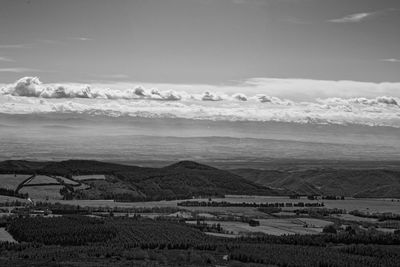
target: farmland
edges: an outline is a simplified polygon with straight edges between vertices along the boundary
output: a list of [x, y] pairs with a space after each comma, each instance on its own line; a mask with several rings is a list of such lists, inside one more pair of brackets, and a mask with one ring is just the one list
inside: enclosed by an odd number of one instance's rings
[[[224, 230], [233, 235], [241, 235], [249, 233], [262, 233], [272, 235], [300, 234], [317, 234], [322, 232], [324, 226], [331, 224], [331, 222], [323, 220], [304, 218], [298, 219], [276, 219], [273, 218], [269, 219], [259, 219], [260, 225], [256, 227], [249, 226], [249, 224], [244, 222], [238, 222], [224, 221], [218, 222]], [[215, 223], [215, 221], [204, 221], [209, 224]], [[196, 224], [196, 221], [188, 221], [188, 223]]]
[[[392, 199], [351, 199], [339, 200], [324, 200], [325, 208], [335, 208], [344, 209], [348, 211], [355, 210], [359, 210], [373, 212], [392, 212], [400, 215], [400, 202], [396, 199], [392, 201]], [[98, 206], [109, 207], [176, 207], [178, 203], [186, 200], [155, 201], [135, 202], [117, 202], [110, 200], [68, 200], [70, 201], [57, 200], [57, 202], [68, 204], [85, 206], [90, 207]], [[300, 201], [306, 203], [312, 203], [317, 201], [305, 199], [291, 199], [288, 197], [278, 197], [274, 196], [268, 197], [253, 196], [255, 197], [243, 196], [234, 196], [230, 195], [223, 198], [212, 198], [213, 201], [224, 201], [242, 203], [240, 202], [254, 203], [280, 203], [284, 202], [295, 203]], [[232, 213], [238, 213], [245, 212], [249, 210], [253, 213], [262, 214], [251, 208], [233, 207], [182, 207], [180, 208], [193, 211], [216, 212], [222, 212], [226, 211]], [[194, 199], [185, 199], [188, 201], [207, 201], [207, 199], [196, 198]], [[294, 208], [287, 208], [288, 211], [296, 209]]]
[[28, 178], [32, 176], [33, 175], [19, 174], [0, 174], [1, 187], [15, 190], [16, 189], [18, 185]]
[[[13, 243], [0, 243], [0, 265], [28, 265], [28, 260], [38, 262], [44, 259], [80, 266], [90, 264], [94, 266], [105, 263], [110, 265], [145, 264], [175, 266], [179, 264], [195, 266], [226, 265], [226, 255], [229, 259], [229, 264], [240, 263], [268, 264], [287, 266], [341, 266], [345, 261], [348, 266], [392, 266], [400, 257], [397, 252], [400, 241], [398, 232], [400, 228], [400, 201], [396, 199], [360, 198], [328, 196], [303, 196], [290, 194], [284, 189], [264, 188], [236, 177], [226, 192], [235, 192], [240, 188], [253, 192], [261, 192], [265, 195], [216, 194], [216, 189], [224, 184], [212, 185], [219, 176], [227, 180], [230, 173], [192, 162], [174, 164], [162, 169], [131, 167], [126, 166], [120, 174], [115, 170], [119, 165], [100, 165], [103, 173], [93, 173], [90, 162], [71, 161], [60, 164], [49, 164], [31, 174], [1, 174], [0, 179], [4, 179], [6, 188], [29, 194], [30, 200], [13, 196], [0, 196], [1, 216], [3, 226], [0, 230], [0, 240]], [[191, 181], [199, 178], [206, 186], [197, 189], [199, 181]], [[294, 264], [291, 255], [297, 255], [298, 261]], [[185, 189], [179, 188], [178, 183], [185, 183]], [[374, 256], [365, 256], [371, 252]]]

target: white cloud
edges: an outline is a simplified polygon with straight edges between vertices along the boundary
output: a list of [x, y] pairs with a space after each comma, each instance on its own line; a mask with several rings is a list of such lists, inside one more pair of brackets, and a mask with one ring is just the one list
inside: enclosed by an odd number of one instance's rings
[[248, 99], [248, 98], [245, 94], [239, 93], [235, 93], [237, 94], [232, 95], [232, 98], [240, 101], [247, 101]]
[[363, 21], [377, 14], [377, 12], [365, 12], [363, 13], [358, 13], [352, 14], [339, 18], [329, 20], [329, 22], [338, 23], [355, 23]]
[[382, 61], [387, 62], [396, 63], [400, 63], [400, 59], [394, 58], [389, 58], [385, 59], [382, 59]]
[[208, 91], [204, 93], [201, 99], [204, 101], [221, 101], [222, 99], [223, 98], [219, 95], [215, 93], [209, 92]]
[[72, 37], [69, 39], [80, 41], [92, 41], [93, 39], [92, 38], [84, 37]]
[[[59, 90], [65, 90], [71, 98], [81, 94], [80, 92], [89, 88], [90, 92], [90, 98], [111, 98], [109, 99], [122, 98], [126, 99], [142, 97], [158, 99], [160, 97], [150, 91], [155, 88], [162, 93], [172, 91], [182, 99], [194, 99], [201, 100], [204, 96], [204, 100], [222, 100], [239, 99], [235, 94], [243, 94], [247, 99], [251, 99], [258, 95], [273, 96], [280, 99], [287, 99], [298, 102], [304, 101], [313, 102], [319, 98], [359, 98], [363, 97], [368, 98], [374, 98], [385, 95], [396, 97], [400, 97], [400, 83], [390, 82], [377, 83], [350, 81], [338, 81], [298, 79], [258, 78], [253, 78], [231, 84], [221, 85], [199, 84], [181, 84], [137, 83], [117, 82], [82, 84], [77, 83], [47, 84], [34, 85], [44, 90], [54, 92], [56, 96], [60, 95]], [[12, 72], [37, 71], [37, 70], [22, 68], [7, 68], [2, 71]], [[146, 96], [139, 96], [134, 93], [135, 88], [141, 87], [146, 93]], [[33, 82], [35, 77], [26, 77], [17, 82]], [[4, 87], [13, 88], [16, 84], [10, 84]]]
[[25, 68], [15, 67], [13, 68], [0, 68], [0, 72], [8, 72], [19, 73], [32, 72], [36, 72], [41, 71], [41, 70], [29, 68]]
[[[0, 91], [0, 113], [16, 114], [23, 113], [75, 113], [104, 116], [129, 116], [155, 118], [181, 118], [197, 120], [261, 121], [274, 121], [319, 124], [339, 124], [343, 125], [356, 124], [374, 126], [388, 126], [400, 128], [400, 109], [399, 84], [376, 84], [345, 81], [336, 82], [332, 81], [317, 81], [289, 79], [284, 81], [280, 79], [252, 79], [232, 87], [219, 87], [211, 92], [207, 86], [186, 88], [180, 87], [159, 88], [138, 86], [132, 87], [124, 87], [120, 89], [81, 84], [42, 84], [37, 77], [25, 77], [12, 84], [5, 85]], [[293, 91], [296, 84], [300, 89], [307, 88], [325, 90], [328, 86], [330, 98], [320, 93], [318, 98], [311, 101], [294, 101], [270, 93], [277, 89]], [[355, 88], [360, 93], [374, 90], [375, 97], [361, 96], [342, 97], [345, 91], [351, 91]], [[398, 95], [381, 94], [388, 91]], [[347, 90], [340, 92], [340, 88]], [[235, 93], [228, 93], [235, 89]]]

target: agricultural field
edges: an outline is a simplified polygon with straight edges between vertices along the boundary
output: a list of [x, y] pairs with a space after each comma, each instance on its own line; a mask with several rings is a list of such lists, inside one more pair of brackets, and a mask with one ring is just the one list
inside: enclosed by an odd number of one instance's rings
[[15, 190], [18, 185], [26, 179], [32, 176], [33, 175], [15, 174], [0, 174], [1, 187]]
[[5, 229], [4, 227], [0, 227], [0, 242], [17, 242]]
[[97, 174], [95, 175], [80, 175], [74, 176], [71, 178], [78, 181], [89, 180], [104, 180], [106, 179], [105, 175]]
[[15, 197], [10, 196], [6, 196], [0, 195], [0, 203], [9, 202], [16, 201], [25, 203], [29, 201], [28, 200]]
[[[61, 180], [65, 183], [71, 185], [78, 185], [78, 183], [64, 177], [58, 176], [51, 177], [44, 175], [36, 175], [32, 180], [27, 183], [27, 184], [31, 184], [52, 183], [56, 183], [59, 181], [55, 180], [57, 179]], [[53, 178], [57, 178], [55, 179]]]
[[60, 185], [58, 186], [59, 185], [55, 186], [35, 186], [23, 187], [20, 191], [20, 193], [28, 193], [30, 198], [37, 201], [40, 200], [45, 200], [48, 196], [48, 199], [57, 200], [57, 201], [62, 199], [63, 197], [60, 193], [60, 189], [64, 187]]
[[[255, 227], [250, 226], [248, 223], [235, 221], [204, 221], [208, 224], [213, 224], [218, 223], [221, 225], [222, 229], [226, 231], [230, 234], [239, 235], [244, 235], [250, 233], [255, 233], [259, 232], [271, 235], [303, 234], [317, 234], [322, 232], [323, 227], [333, 223], [328, 221], [315, 219], [302, 219], [292, 218], [290, 219], [259, 219], [260, 225]], [[188, 223], [195, 224], [197, 221], [188, 221]]]
[[374, 223], [378, 221], [376, 218], [367, 218], [363, 217], [355, 216], [351, 214], [334, 214], [336, 215], [332, 215], [332, 217], [338, 218], [343, 220], [359, 222], [367, 222]]

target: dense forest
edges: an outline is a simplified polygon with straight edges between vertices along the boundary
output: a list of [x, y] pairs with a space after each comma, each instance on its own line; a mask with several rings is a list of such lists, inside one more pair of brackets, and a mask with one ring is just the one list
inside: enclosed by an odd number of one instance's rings
[[251, 237], [233, 238], [224, 238], [207, 235], [194, 226], [189, 226], [183, 222], [122, 217], [92, 218], [87, 216], [75, 215], [47, 218], [38, 217], [14, 218], [8, 222], [7, 229], [20, 244], [0, 243], [0, 266], [11, 266], [32, 263], [56, 262], [61, 265], [74, 262], [75, 266], [111, 264], [117, 266], [132, 264], [146, 266], [212, 266], [216, 264], [228, 264], [232, 266], [246, 266], [246, 264], [270, 264], [278, 266], [397, 266], [400, 261], [400, 235], [375, 232], [358, 233], [351, 230], [336, 234], [330, 233], [315, 235], [295, 235], [273, 236], [262, 234], [257, 234]]

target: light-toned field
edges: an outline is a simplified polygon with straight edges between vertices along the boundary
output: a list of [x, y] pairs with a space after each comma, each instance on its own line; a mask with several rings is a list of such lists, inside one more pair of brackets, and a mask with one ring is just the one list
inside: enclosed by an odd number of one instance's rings
[[0, 227], [0, 241], [6, 242], [5, 241], [11, 242], [16, 242], [14, 243], [18, 242], [6, 231], [4, 227]]
[[349, 214], [336, 214], [331, 216], [334, 217], [341, 219], [350, 221], [363, 222], [377, 222], [378, 220], [374, 218], [367, 218], [356, 216]]
[[0, 174], [0, 185], [1, 187], [15, 190], [18, 185], [23, 181], [33, 175], [28, 175], [16, 174], [18, 175], [10, 174]]
[[72, 178], [75, 180], [80, 180], [78, 181], [85, 180], [105, 180], [105, 175], [97, 174], [99, 175], [85, 175], [73, 176]]
[[50, 199], [55, 200], [59, 200], [63, 199], [59, 191], [63, 186], [59, 185], [61, 186], [39, 186], [23, 187], [20, 191], [20, 193], [28, 193], [30, 198], [36, 201], [41, 200], [45, 200], [47, 196]]
[[[322, 228], [327, 225], [332, 224], [332, 222], [322, 220], [314, 219], [303, 219], [291, 218], [289, 219], [259, 219], [260, 226], [252, 227], [248, 223], [232, 221], [206, 221], [206, 223], [211, 224], [219, 223], [224, 230], [236, 235], [240, 235], [244, 234], [260, 232], [267, 234], [275, 235], [294, 234], [317, 234], [322, 232]], [[188, 221], [188, 223], [198, 223], [195, 221]]]
[[232, 234], [226, 234], [220, 233], [208, 232], [204, 232], [205, 234], [218, 237], [232, 238], [236, 238], [237, 236], [238, 235]]
[[[37, 175], [28, 183], [26, 184], [31, 184], [48, 183], [57, 183], [57, 180], [51, 177], [44, 175]], [[62, 180], [67, 184], [75, 185], [78, 184], [78, 183], [65, 178], [66, 177], [56, 176], [56, 178]]]
[[299, 218], [296, 220], [298, 220], [305, 224], [309, 227], [316, 228], [323, 228], [328, 225], [332, 224], [332, 222], [324, 220], [312, 218]]
[[9, 202], [15, 201], [24, 202], [28, 202], [27, 200], [14, 197], [0, 195], [0, 203]]

